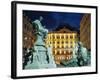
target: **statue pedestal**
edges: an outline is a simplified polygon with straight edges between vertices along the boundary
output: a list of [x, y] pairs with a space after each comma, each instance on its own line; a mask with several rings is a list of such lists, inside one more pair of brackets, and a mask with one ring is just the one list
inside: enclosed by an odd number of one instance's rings
[[52, 53], [51, 48], [46, 48], [45, 46], [37, 45], [35, 47], [34, 45], [35, 52], [33, 52], [33, 55], [32, 62], [30, 61], [28, 62], [26, 67], [24, 68], [27, 69], [35, 69], [48, 68], [56, 68], [56, 65], [54, 61]]

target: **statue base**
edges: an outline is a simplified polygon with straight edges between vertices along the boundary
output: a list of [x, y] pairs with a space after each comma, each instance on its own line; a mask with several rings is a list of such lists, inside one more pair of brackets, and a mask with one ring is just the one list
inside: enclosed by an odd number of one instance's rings
[[25, 67], [25, 69], [35, 69], [48, 68], [56, 68], [56, 66], [52, 53], [50, 46], [49, 48], [44, 47], [46, 46], [37, 45], [35, 47], [34, 45], [35, 52], [33, 52], [33, 56], [32, 61], [30, 60]]

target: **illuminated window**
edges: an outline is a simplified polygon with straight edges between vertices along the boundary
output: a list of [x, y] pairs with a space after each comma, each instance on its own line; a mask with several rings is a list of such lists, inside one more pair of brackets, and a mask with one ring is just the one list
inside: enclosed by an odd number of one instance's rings
[[61, 36], [62, 40], [64, 37], [65, 36]]
[[24, 36], [24, 40], [27, 40], [29, 38], [25, 37]]
[[68, 39], [68, 36], [66, 36], [66, 39]]
[[66, 58], [68, 61], [68, 56]]
[[54, 34], [53, 36], [53, 40], [55, 38]]
[[68, 48], [68, 46], [65, 47]]
[[63, 46], [62, 44], [62, 48], [65, 48]]
[[64, 43], [62, 40], [62, 45]]
[[72, 42], [71, 40], [70, 44], [74, 43]]
[[56, 43], [59, 44], [59, 41]]
[[66, 44], [68, 44], [68, 41], [66, 41]]
[[75, 38], [77, 38], [77, 35], [75, 35]]
[[58, 52], [57, 50], [57, 54], [60, 54], [59, 50]]
[[71, 39], [74, 37], [71, 35], [70, 38]]
[[53, 54], [55, 54], [55, 51], [53, 51]]
[[58, 45], [57, 48], [60, 48]]
[[61, 37], [57, 36], [57, 40], [58, 39]]
[[72, 44], [70, 47], [71, 48], [73, 48]]
[[62, 51], [62, 54], [64, 54], [64, 51]]

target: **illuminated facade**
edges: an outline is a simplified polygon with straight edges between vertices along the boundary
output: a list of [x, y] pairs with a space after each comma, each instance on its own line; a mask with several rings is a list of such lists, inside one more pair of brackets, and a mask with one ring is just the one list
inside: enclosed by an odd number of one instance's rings
[[80, 40], [87, 49], [90, 50], [91, 48], [91, 15], [89, 14], [85, 14], [82, 19], [80, 23]]
[[71, 31], [65, 27], [64, 27], [58, 31], [52, 32], [49, 33], [47, 37], [46, 42], [47, 46], [52, 46], [53, 49], [52, 50], [56, 64], [61, 64], [59, 63], [63, 60], [70, 60], [72, 57], [72, 50], [75, 45], [75, 43], [77, 40], [77, 33], [73, 31]]

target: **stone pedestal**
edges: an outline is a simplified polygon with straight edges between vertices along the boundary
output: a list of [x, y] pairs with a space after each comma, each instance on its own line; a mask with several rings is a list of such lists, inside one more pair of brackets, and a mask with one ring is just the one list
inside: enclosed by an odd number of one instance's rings
[[47, 48], [43, 46], [39, 45], [35, 45], [37, 46], [34, 46], [34, 50], [35, 49], [33, 53], [32, 62], [31, 60], [28, 62], [26, 67], [24, 68], [27, 69], [35, 69], [48, 68], [56, 68], [56, 66], [52, 53], [51, 48]]

